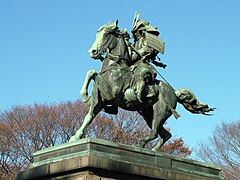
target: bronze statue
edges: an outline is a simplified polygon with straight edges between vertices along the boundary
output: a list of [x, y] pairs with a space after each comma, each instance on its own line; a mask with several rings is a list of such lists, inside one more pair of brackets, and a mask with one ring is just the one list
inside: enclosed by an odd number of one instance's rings
[[134, 20], [131, 32], [132, 32], [132, 36], [134, 39], [134, 46], [131, 56], [132, 60], [134, 63], [133, 67], [134, 69], [135, 78], [137, 82], [136, 85], [136, 92], [137, 98], [141, 103], [141, 97], [145, 86], [145, 82], [152, 83], [153, 83], [157, 75], [155, 68], [150, 64], [150, 60], [151, 62], [155, 62], [156, 57], [159, 52], [164, 53], [164, 42], [162, 41], [157, 37], [159, 33], [156, 26], [150, 26], [150, 25], [147, 21], [143, 20], [138, 20], [139, 14], [136, 14]]
[[[156, 150], [162, 147], [167, 140], [171, 138], [171, 133], [166, 130], [163, 126], [165, 122], [172, 114], [178, 119], [179, 115], [175, 110], [177, 102], [181, 103], [186, 109], [193, 113], [204, 114], [215, 109], [209, 108], [207, 104], [202, 103], [196, 99], [195, 95], [190, 90], [182, 89], [175, 91], [169, 84], [155, 78], [157, 72], [151, 63], [164, 67], [165, 65], [155, 61], [156, 56], [159, 52], [164, 54], [164, 42], [158, 38], [159, 33], [156, 26], [150, 26], [148, 22], [135, 18], [132, 30], [132, 35], [134, 38], [134, 46], [129, 41], [130, 37], [126, 30], [118, 28], [118, 21], [101, 26], [98, 30], [96, 35], [96, 39], [89, 51], [90, 55], [93, 59], [98, 59], [102, 61], [102, 66], [100, 72], [93, 70], [88, 71], [81, 91], [82, 101], [88, 105], [89, 110], [80, 129], [71, 137], [70, 141], [78, 140], [83, 137], [84, 132], [87, 127], [101, 110], [105, 110], [108, 113], [117, 114], [117, 107], [127, 110], [136, 111], [144, 118], [151, 130], [150, 134], [140, 140], [139, 144], [142, 148], [150, 141], [156, 139], [159, 134], [160, 138], [158, 143], [152, 150]], [[94, 80], [92, 92], [92, 96], [89, 96], [88, 91], [90, 80]]]

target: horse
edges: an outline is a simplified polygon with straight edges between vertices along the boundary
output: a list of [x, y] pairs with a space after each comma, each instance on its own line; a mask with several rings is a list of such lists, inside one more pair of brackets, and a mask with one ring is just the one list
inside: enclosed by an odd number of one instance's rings
[[[82, 97], [82, 101], [88, 105], [89, 111], [85, 117], [82, 125], [70, 139], [69, 142], [76, 141], [83, 137], [86, 129], [100, 111], [105, 109], [105, 112], [117, 114], [117, 108], [119, 107], [126, 110], [137, 111], [144, 119], [151, 130], [149, 134], [140, 140], [138, 146], [143, 147], [149, 142], [155, 139], [159, 136], [159, 140], [152, 150], [158, 150], [172, 137], [171, 133], [165, 129], [163, 125], [172, 114], [178, 119], [179, 115], [175, 110], [178, 102], [182, 104], [186, 109], [193, 113], [197, 113], [206, 114], [206, 112], [213, 111], [213, 108], [210, 108], [205, 104], [198, 101], [192, 91], [185, 89], [175, 91], [169, 84], [156, 79], [153, 84], [147, 84], [145, 87], [145, 95], [142, 102], [134, 100], [133, 89], [131, 88], [134, 81], [134, 73], [131, 67], [131, 61], [129, 44], [126, 38], [126, 30], [122, 29], [118, 30], [118, 21], [115, 22], [106, 24], [100, 27], [97, 32], [95, 41], [89, 51], [91, 58], [102, 61], [102, 67], [99, 73], [94, 70], [90, 70], [88, 71], [80, 93]], [[92, 96], [89, 95], [88, 90], [89, 85], [92, 80], [94, 81], [92, 91]], [[152, 95], [149, 91], [153, 91]]]

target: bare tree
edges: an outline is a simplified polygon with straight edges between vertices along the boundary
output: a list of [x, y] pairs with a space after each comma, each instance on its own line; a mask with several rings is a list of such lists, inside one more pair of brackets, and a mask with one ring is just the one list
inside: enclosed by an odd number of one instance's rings
[[[0, 179], [13, 179], [15, 173], [27, 168], [33, 161], [33, 152], [67, 142], [73, 133], [80, 127], [87, 112], [86, 108], [80, 100], [73, 102], [67, 102], [55, 104], [37, 104], [25, 106], [15, 106], [8, 110], [0, 113]], [[119, 109], [119, 112], [117, 116], [100, 113], [94, 120], [87, 130], [86, 137], [93, 137], [100, 138], [120, 143], [132, 145], [138, 143], [139, 139], [145, 136], [150, 130], [146, 123], [138, 113], [130, 112]], [[171, 141], [162, 148], [162, 151], [176, 155], [185, 156], [189, 155], [191, 151], [184, 143], [181, 138]]]
[[221, 123], [221, 125], [216, 127], [212, 135], [207, 143], [201, 142], [199, 144], [198, 156], [203, 160], [217, 165], [221, 167], [223, 171], [223, 175], [225, 179], [228, 179], [232, 180], [239, 179], [240, 175], [240, 122], [239, 120], [234, 122], [228, 123]]
[[171, 140], [159, 150], [162, 152], [163, 152], [174, 155], [181, 157], [185, 157], [189, 156], [192, 152], [192, 150], [185, 144], [184, 143], [184, 142], [182, 138], [176, 138], [172, 140]]
[[71, 102], [56, 104], [49, 105], [45, 104], [41, 105], [36, 104], [32, 106], [13, 106], [10, 110], [6, 111], [0, 113], [0, 173], [3, 179], [6, 175], [8, 180], [13, 178], [15, 173], [21, 170], [28, 168], [33, 161], [33, 152], [56, 145], [67, 142], [71, 136], [80, 126], [85, 116], [87, 111], [85, 107], [80, 100], [79, 101]]

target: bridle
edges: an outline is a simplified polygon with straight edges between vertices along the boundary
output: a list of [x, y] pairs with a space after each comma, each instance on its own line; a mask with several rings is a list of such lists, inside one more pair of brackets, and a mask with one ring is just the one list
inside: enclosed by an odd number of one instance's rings
[[[107, 38], [106, 37], [99, 47], [100, 51], [99, 52], [101, 55], [105, 53], [108, 55], [112, 53], [109, 52], [117, 46], [118, 36], [117, 32], [113, 31], [114, 32], [106, 32], [106, 33], [105, 37], [106, 35], [111, 37]], [[114, 47], [109, 47], [113, 44], [115, 43]], [[117, 42], [114, 42], [115, 41]]]

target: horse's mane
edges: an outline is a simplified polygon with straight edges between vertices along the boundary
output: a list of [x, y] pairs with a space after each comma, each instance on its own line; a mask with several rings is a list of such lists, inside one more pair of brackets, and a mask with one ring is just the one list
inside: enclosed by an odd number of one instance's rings
[[106, 24], [101, 26], [97, 31], [98, 32], [99, 32], [105, 29], [110, 32], [114, 32], [114, 31], [118, 30], [118, 26], [114, 23], [109, 22]]

